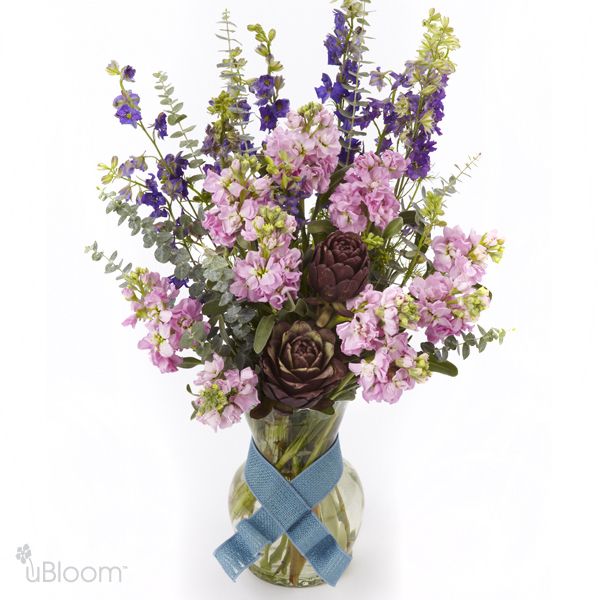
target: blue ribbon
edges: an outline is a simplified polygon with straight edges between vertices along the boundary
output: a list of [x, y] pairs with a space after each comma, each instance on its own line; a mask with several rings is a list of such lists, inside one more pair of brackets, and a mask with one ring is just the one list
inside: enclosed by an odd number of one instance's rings
[[341, 549], [327, 528], [317, 519], [312, 510], [335, 486], [342, 475], [343, 465], [338, 438], [329, 450], [291, 481], [286, 480], [271, 463], [264, 458], [252, 440], [245, 468], [246, 483], [262, 506], [253, 516], [240, 522], [237, 526], [237, 532], [214, 551], [215, 556], [231, 579], [235, 581], [239, 574], [258, 559], [263, 546], [276, 541], [284, 532], [297, 549], [311, 564], [320, 577], [334, 587], [352, 558]]

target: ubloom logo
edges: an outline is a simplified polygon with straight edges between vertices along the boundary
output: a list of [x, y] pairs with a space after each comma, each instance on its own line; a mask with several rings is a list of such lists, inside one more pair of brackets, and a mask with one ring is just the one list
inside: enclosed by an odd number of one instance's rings
[[87, 565], [79, 565], [65, 564], [61, 561], [42, 561], [41, 565], [35, 566], [32, 560], [32, 551], [28, 544], [26, 544], [17, 548], [16, 559], [25, 566], [25, 573], [27, 581], [31, 583], [74, 583], [78, 582], [85, 583], [121, 583], [123, 579], [123, 573], [127, 570], [127, 566]]

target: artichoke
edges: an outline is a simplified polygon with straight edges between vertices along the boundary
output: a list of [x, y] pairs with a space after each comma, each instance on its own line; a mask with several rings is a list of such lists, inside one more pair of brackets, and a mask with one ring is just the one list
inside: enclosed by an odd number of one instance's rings
[[344, 302], [358, 295], [368, 282], [369, 270], [369, 259], [367, 247], [356, 233], [336, 231], [328, 236], [325, 240], [317, 245], [313, 258], [308, 267], [309, 281], [311, 287], [315, 293], [328, 302]]
[[274, 327], [271, 337], [260, 359], [260, 365], [262, 369], [261, 386], [263, 401], [267, 406], [273, 406], [284, 412], [289, 412], [302, 408], [326, 409], [332, 404], [327, 397], [338, 385], [348, 372], [348, 367], [338, 356], [336, 349], [336, 337], [334, 332], [328, 329], [319, 329], [313, 323], [305, 321], [297, 321], [292, 324], [281, 322]]

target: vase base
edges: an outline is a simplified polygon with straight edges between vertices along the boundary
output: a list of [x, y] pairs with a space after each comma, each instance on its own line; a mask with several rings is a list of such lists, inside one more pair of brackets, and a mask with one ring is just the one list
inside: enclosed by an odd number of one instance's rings
[[298, 588], [313, 587], [325, 584], [323, 579], [316, 575], [313, 577], [302, 576], [295, 581], [290, 579], [289, 575], [282, 573], [275, 573], [270, 570], [263, 570], [257, 565], [253, 565], [248, 568], [256, 577], [268, 583], [284, 587]]

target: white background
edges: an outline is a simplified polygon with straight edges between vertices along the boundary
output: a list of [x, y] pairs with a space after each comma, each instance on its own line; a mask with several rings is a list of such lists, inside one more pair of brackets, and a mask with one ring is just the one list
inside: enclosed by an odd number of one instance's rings
[[[596, 52], [598, 9], [584, 3], [438, 1], [437, 8], [450, 16], [463, 45], [455, 57], [460, 69], [451, 79], [435, 171], [444, 175], [471, 153], [483, 152], [479, 167], [450, 205], [449, 221], [481, 230], [497, 227], [508, 239], [505, 260], [488, 274], [495, 300], [481, 323], [515, 329], [504, 344], [460, 364], [461, 376], [452, 380], [438, 376], [392, 405], [368, 405], [358, 398], [348, 410], [342, 433], [343, 451], [362, 476], [367, 504], [353, 562], [337, 588], [287, 591], [265, 585], [247, 573], [232, 585], [210, 554], [231, 532], [225, 505], [230, 477], [244, 458], [249, 435], [245, 423], [217, 434], [189, 420], [189, 398], [183, 389], [192, 374], [161, 375], [135, 346], [140, 333], [119, 326], [128, 311], [114, 282], [81, 251], [92, 239], [137, 263], [154, 266], [152, 259], [96, 200], [97, 162], [143, 151], [141, 133], [119, 125], [111, 107], [117, 83], [103, 72], [111, 58], [138, 68], [135, 86], [147, 121], [158, 111], [150, 73], [166, 69], [193, 122], [206, 124], [206, 100], [218, 90], [215, 24], [225, 3], [183, 2], [53, 1], [3, 3], [1, 10], [0, 238], [2, 267], [0, 445], [0, 597], [9, 599], [96, 598], [154, 599], [324, 597], [423, 600], [518, 600], [598, 598], [599, 535], [597, 345], [597, 142], [598, 96]], [[279, 31], [275, 51], [286, 67], [286, 94], [295, 106], [312, 99], [327, 59], [321, 40], [332, 27], [331, 6], [325, 0], [262, 2], [227, 0], [250, 58], [249, 74], [263, 72], [245, 24], [258, 21]], [[379, 66], [398, 69], [415, 52], [429, 3], [380, 1], [373, 4], [371, 58]], [[34, 562], [61, 560], [64, 565], [128, 565], [123, 584], [28, 584], [14, 551], [25, 542], [32, 546]]]

